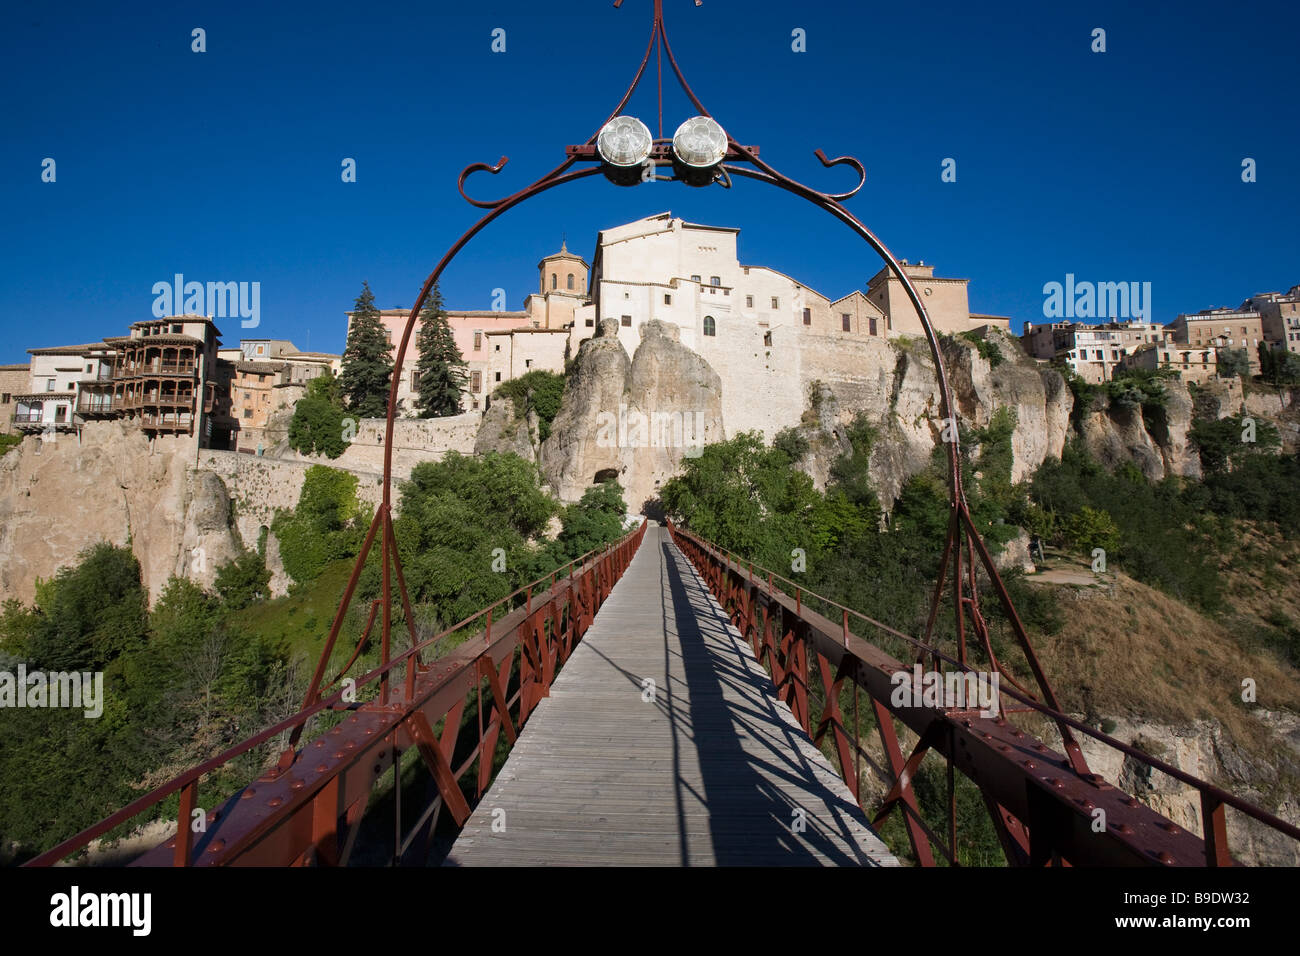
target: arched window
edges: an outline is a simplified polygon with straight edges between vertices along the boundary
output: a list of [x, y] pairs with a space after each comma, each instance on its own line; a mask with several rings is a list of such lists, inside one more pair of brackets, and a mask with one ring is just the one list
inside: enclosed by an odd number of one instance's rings
[[552, 286], [551, 286], [553, 290], [557, 288], [557, 274], [553, 273], [552, 276]]
[[571, 272], [567, 277], [567, 290], [574, 290], [574, 276]]
[[703, 335], [712, 337], [716, 335], [716, 325], [714, 317], [705, 315], [703, 322]]

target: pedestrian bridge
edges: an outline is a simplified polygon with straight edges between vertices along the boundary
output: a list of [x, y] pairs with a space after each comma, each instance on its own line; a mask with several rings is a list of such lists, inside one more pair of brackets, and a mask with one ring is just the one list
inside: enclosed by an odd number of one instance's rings
[[[899, 865], [873, 828], [896, 812], [913, 861], [923, 866], [957, 861], [956, 774], [977, 787], [1008, 862], [1017, 865], [1231, 866], [1228, 836], [1262, 826], [1300, 840], [1300, 828], [1062, 713], [1023, 630], [1018, 644], [1042, 696], [1033, 694], [995, 657], [975, 590], [977, 558], [1019, 628], [986, 549], [973, 531], [964, 547], [947, 542], [941, 582], [951, 561], [960, 601], [957, 659], [942, 652], [932, 634], [942, 583], [924, 635], [906, 635], [669, 525], [645, 522], [622, 538], [507, 596], [441, 633], [420, 639], [415, 631], [389, 513], [381, 508], [362, 547], [301, 710], [154, 790], [27, 864], [49, 866], [84, 850], [93, 841], [172, 806], [175, 820], [196, 822], [132, 861], [143, 866], [430, 864], [458, 867], [504, 865]], [[1200, 797], [1199, 833], [1174, 823], [1089, 770], [1076, 734], [1169, 776]], [[332, 680], [324, 680], [351, 599], [369, 549], [381, 532], [410, 645], [398, 654], [391, 648], [391, 606], [374, 599], [352, 655]], [[996, 715], [894, 694], [899, 678], [940, 677], [954, 669], [982, 681], [966, 657], [979, 647], [1001, 681]], [[947, 763], [947, 806], [921, 806], [913, 784], [927, 754]], [[379, 620], [381, 665], [346, 681]], [[239, 767], [263, 768], [253, 782], [204, 805], [216, 783], [238, 778]], [[1054, 729], [1059, 751], [1025, 728]]]
[[847, 786], [780, 699], [754, 653], [665, 528], [653, 526], [543, 701], [452, 848], [447, 865], [899, 865], [872, 829]]

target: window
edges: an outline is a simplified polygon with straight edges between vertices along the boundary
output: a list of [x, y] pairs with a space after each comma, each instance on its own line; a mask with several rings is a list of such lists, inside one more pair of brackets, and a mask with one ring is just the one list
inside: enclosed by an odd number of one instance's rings
[[585, 327], [591, 328], [594, 327], [594, 318], [587, 318], [585, 321]]
[[183, 329], [182, 324], [178, 323], [173, 323], [171, 327], [172, 333], [178, 334], [182, 333]]
[[842, 330], [846, 332], [851, 331], [851, 315], [848, 313], [841, 313], [842, 326]]
[[567, 275], [567, 290], [574, 290], [574, 274], [571, 273]]
[[803, 308], [803, 323], [806, 327], [811, 325], [811, 308]]
[[774, 310], [779, 308], [779, 301], [778, 297], [771, 297], [771, 308]]
[[473, 334], [473, 349], [476, 351], [481, 350], [482, 342], [482, 336], [483, 334], [481, 330], [475, 330]]
[[710, 316], [705, 316], [703, 322], [703, 334], [706, 336], [716, 336], [716, 325], [714, 317]]
[[482, 375], [481, 371], [473, 371], [471, 374], [471, 390], [478, 393], [482, 388]]
[[771, 331], [764, 332], [764, 345], [770, 347], [773, 343], [773, 337]]
[[494, 352], [499, 352], [501, 349], [501, 345], [499, 344], [495, 344], [494, 347]]
[[877, 319], [872, 315], [869, 319], [869, 334], [873, 336], [878, 335]]
[[671, 305], [671, 294], [664, 294], [663, 299], [665, 305]]
[[252, 415], [252, 410], [247, 408], [243, 409], [243, 418], [247, 419], [251, 419]]
[[557, 289], [558, 278], [556, 273], [553, 273], [551, 279], [552, 277], [552, 282], [551, 286], [552, 290]]
[[753, 308], [753, 296], [749, 294], [746, 298], [746, 308]]
[[0, 403], [8, 404], [11, 400], [11, 393], [0, 393]]
[[621, 326], [626, 327], [631, 327], [632, 323], [632, 317], [629, 315], [621, 315], [620, 322]]
[[697, 274], [693, 274], [691, 277], [691, 280], [697, 283], [701, 281], [701, 276]]
[[532, 359], [525, 359], [525, 368], [531, 368], [532, 366]]
[[501, 372], [494, 372], [495, 376], [495, 382], [500, 382], [501, 380]]
[[55, 379], [47, 379], [47, 384], [46, 391], [51, 392], [55, 391]]
[[93, 364], [87, 364], [85, 368], [85, 372], [89, 374], [93, 372]]
[[412, 391], [418, 391], [418, 371], [412, 370], [410, 374], [410, 387]]
[[721, 284], [719, 276], [710, 276], [710, 285], [717, 287]]

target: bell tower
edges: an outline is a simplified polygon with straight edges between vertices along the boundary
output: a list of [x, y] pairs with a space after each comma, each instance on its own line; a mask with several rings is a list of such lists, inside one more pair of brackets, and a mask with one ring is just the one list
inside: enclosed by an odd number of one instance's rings
[[587, 296], [588, 264], [581, 257], [568, 252], [566, 242], [562, 242], [562, 247], [559, 252], [543, 258], [539, 264], [539, 291], [544, 296], [554, 293], [562, 293], [583, 298]]

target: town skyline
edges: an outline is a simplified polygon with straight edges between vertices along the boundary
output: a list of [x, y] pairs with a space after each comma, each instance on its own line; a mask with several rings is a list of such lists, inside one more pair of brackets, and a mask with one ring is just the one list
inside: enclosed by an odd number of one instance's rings
[[[192, 12], [167, 12], [167, 24], [87, 10], [77, 31], [29, 19], [15, 25], [8, 62], [19, 92], [1, 188], [12, 218], [0, 291], [11, 302], [38, 301], [62, 342], [94, 340], [98, 328], [123, 328], [149, 316], [153, 286], [179, 272], [201, 282], [259, 282], [265, 334], [324, 352], [343, 349], [343, 312], [367, 279], [381, 307], [409, 306], [442, 247], [476, 216], [455, 193], [456, 176], [468, 163], [511, 157], [500, 177], [476, 176], [469, 190], [509, 191], [556, 162], [554, 142], [583, 142], [612, 108], [603, 86], [580, 77], [623, 71], [644, 30], [644, 9], [593, 4], [542, 15], [518, 1], [487, 12], [400, 11], [406, 32], [436, 37], [428, 56], [374, 75], [352, 70], [337, 84], [303, 80], [388, 32], [366, 12], [289, 6], [261, 14], [253, 31], [238, 7], [203, 15], [207, 49], [191, 51]], [[1291, 287], [1297, 247], [1287, 223], [1300, 211], [1298, 133], [1285, 125], [1290, 9], [1270, 4], [1223, 19], [1208, 6], [1192, 5], [1173, 23], [1152, 10], [973, 12], [941, 3], [926, 28], [924, 54], [952, 69], [918, 72], [914, 47], [871, 41], [911, 29], [903, 10], [844, 15], [752, 3], [739, 23], [734, 5], [714, 0], [701, 7], [668, 5], [681, 58], [696, 62], [761, 53], [774, 67], [742, 77], [748, 94], [718, 120], [810, 185], [834, 188], [847, 174], [819, 167], [810, 149], [864, 157], [867, 183], [849, 204], [899, 255], [971, 280], [971, 309], [1011, 317], [1013, 331], [1043, 318], [1043, 285], [1072, 275], [1095, 282], [1151, 282], [1157, 321]], [[542, 196], [474, 241], [441, 284], [449, 308], [485, 308], [497, 287], [515, 309], [531, 287], [531, 267], [562, 241], [587, 256], [597, 230], [667, 209], [689, 220], [744, 229], [744, 260], [797, 276], [827, 294], [860, 286], [880, 265], [821, 214], [747, 183], [725, 196], [668, 183], [611, 191], [592, 181]], [[531, 75], [553, 75], [556, 49], [592, 48], [582, 73], [544, 93], [520, 97]], [[1213, 57], [1189, 71], [1185, 56], [1211, 34], [1228, 49], [1252, 49], [1251, 72]], [[186, 117], [196, 147], [171, 160], [158, 147], [161, 116]], [[0, 361], [21, 362], [28, 347], [49, 345], [12, 321], [0, 333]], [[907, 78], [864, 93], [856, 66], [867, 59], [874, 79]], [[708, 102], [727, 101], [720, 72], [696, 90]], [[664, 103], [669, 127], [690, 112], [680, 96]], [[50, 77], [36, 66], [57, 52], [66, 67]], [[637, 96], [628, 111], [651, 117], [654, 97]], [[1093, 53], [1091, 31], [1106, 29], [1107, 50]], [[506, 30], [505, 52], [492, 53], [492, 30]], [[790, 49], [795, 28], [806, 33], [806, 53]], [[356, 182], [342, 181], [341, 163], [355, 160]], [[255, 150], [237, 134], [248, 127], [260, 130]], [[944, 160], [954, 158], [956, 182], [943, 181]], [[46, 158], [56, 162], [56, 180], [42, 182]], [[1135, 95], [1145, 103], [1141, 117], [1124, 109]], [[1245, 158], [1255, 161], [1255, 182], [1243, 182]], [[128, 117], [112, 104], [136, 103]]]

